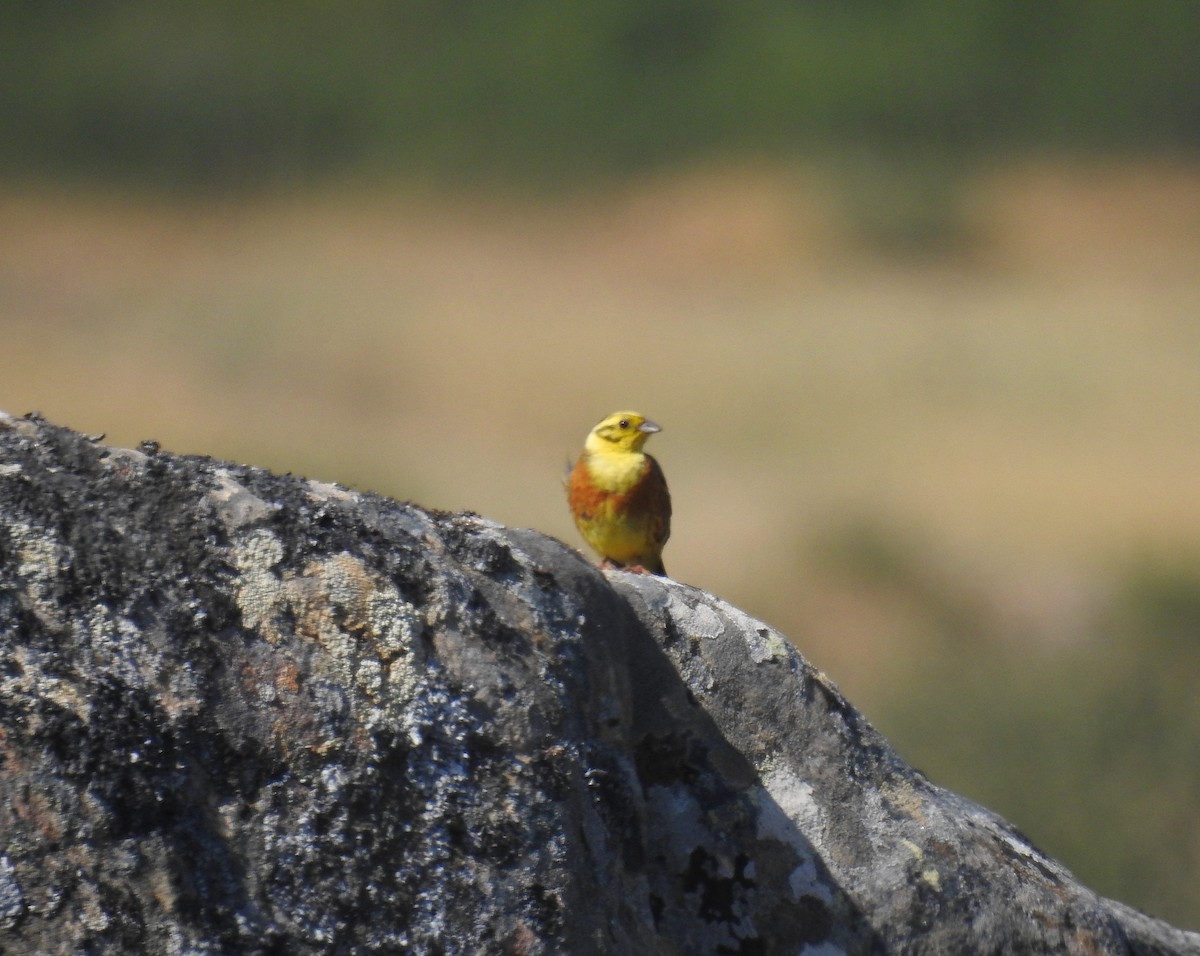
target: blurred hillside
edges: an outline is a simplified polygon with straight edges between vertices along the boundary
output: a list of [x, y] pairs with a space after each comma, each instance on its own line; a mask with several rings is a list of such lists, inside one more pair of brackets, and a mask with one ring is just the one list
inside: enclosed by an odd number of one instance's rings
[[1013, 167], [967, 185], [963, 227], [971, 252], [897, 261], [881, 257], [825, 199], [819, 173], [744, 169], [677, 172], [587, 196], [534, 202], [343, 187], [237, 201], [165, 201], [50, 188], [0, 193], [0, 409], [33, 410], [126, 447], [152, 437], [173, 450], [227, 457], [537, 528], [577, 546], [559, 479], [593, 422], [615, 407], [639, 407], [665, 426], [650, 446], [666, 467], [677, 511], [666, 567], [782, 628], [930, 776], [1007, 815], [1099, 890], [1189, 926], [1200, 925], [1200, 706], [1200, 361], [1200, 171], [1171, 167], [1032, 167]]
[[616, 407], [638, 407], [665, 427], [649, 446], [666, 468], [677, 511], [666, 567], [780, 627], [931, 777], [1003, 813], [1098, 890], [1193, 929], [1200, 924], [1200, 270], [1200, 20], [1191, 4], [1100, 0], [1086, 7], [1007, 2], [565, 2], [356, 4], [21, 0], [0, 9], [0, 409], [31, 411], [126, 446], [151, 437], [175, 451], [221, 456], [537, 528], [577, 546], [558, 479], [594, 421]]
[[320, 0], [244, 3], [233, 0], [98, 0], [89, 4], [19, 0], [0, 5], [0, 162], [11, 171], [86, 173], [173, 185], [251, 184], [344, 169], [379, 168], [466, 178], [573, 182], [585, 175], [622, 173], [726, 151], [813, 151], [869, 146], [954, 157], [1022, 146], [1184, 148], [1200, 147], [1200, 20], [1191, 4], [1167, 0], [1099, 0], [1080, 6], [1008, 0], [753, 0], [736, 4], [709, 0], [518, 0], [492, 5], [430, 0], [333, 4]]

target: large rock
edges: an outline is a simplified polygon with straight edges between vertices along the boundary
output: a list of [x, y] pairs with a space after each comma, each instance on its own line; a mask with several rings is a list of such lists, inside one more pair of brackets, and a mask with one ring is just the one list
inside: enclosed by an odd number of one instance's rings
[[727, 953], [1200, 953], [1200, 938], [1095, 895], [999, 818], [915, 773], [781, 634], [706, 593], [664, 579], [597, 570], [557, 541], [465, 514], [438, 514], [369, 494], [201, 458], [115, 449], [39, 420], [0, 417], [0, 952], [8, 954], [87, 953]]

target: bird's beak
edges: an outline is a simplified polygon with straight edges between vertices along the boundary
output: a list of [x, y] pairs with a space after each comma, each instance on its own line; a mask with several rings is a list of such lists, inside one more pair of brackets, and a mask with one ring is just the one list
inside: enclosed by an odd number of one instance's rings
[[644, 433], [655, 433], [662, 430], [660, 426], [653, 422], [648, 420], [642, 422], [642, 424], [638, 426], [638, 431]]

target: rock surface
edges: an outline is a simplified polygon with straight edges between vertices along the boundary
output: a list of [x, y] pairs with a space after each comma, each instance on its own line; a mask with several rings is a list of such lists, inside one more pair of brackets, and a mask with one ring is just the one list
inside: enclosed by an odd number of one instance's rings
[[200, 458], [116, 449], [38, 420], [0, 416], [0, 953], [746, 954], [806, 953], [1200, 953], [1200, 938], [1095, 895], [1000, 819], [915, 773], [783, 636], [708, 594], [661, 578], [598, 571], [557, 541], [465, 514], [437, 514], [370, 494]]

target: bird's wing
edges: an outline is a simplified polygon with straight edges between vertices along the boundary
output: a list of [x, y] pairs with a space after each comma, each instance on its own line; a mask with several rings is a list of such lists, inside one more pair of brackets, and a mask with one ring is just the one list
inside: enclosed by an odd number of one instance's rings
[[670, 495], [662, 469], [652, 456], [646, 455], [648, 467], [644, 477], [637, 487], [637, 511], [649, 515], [649, 533], [656, 549], [660, 551], [669, 538], [672, 509]]

